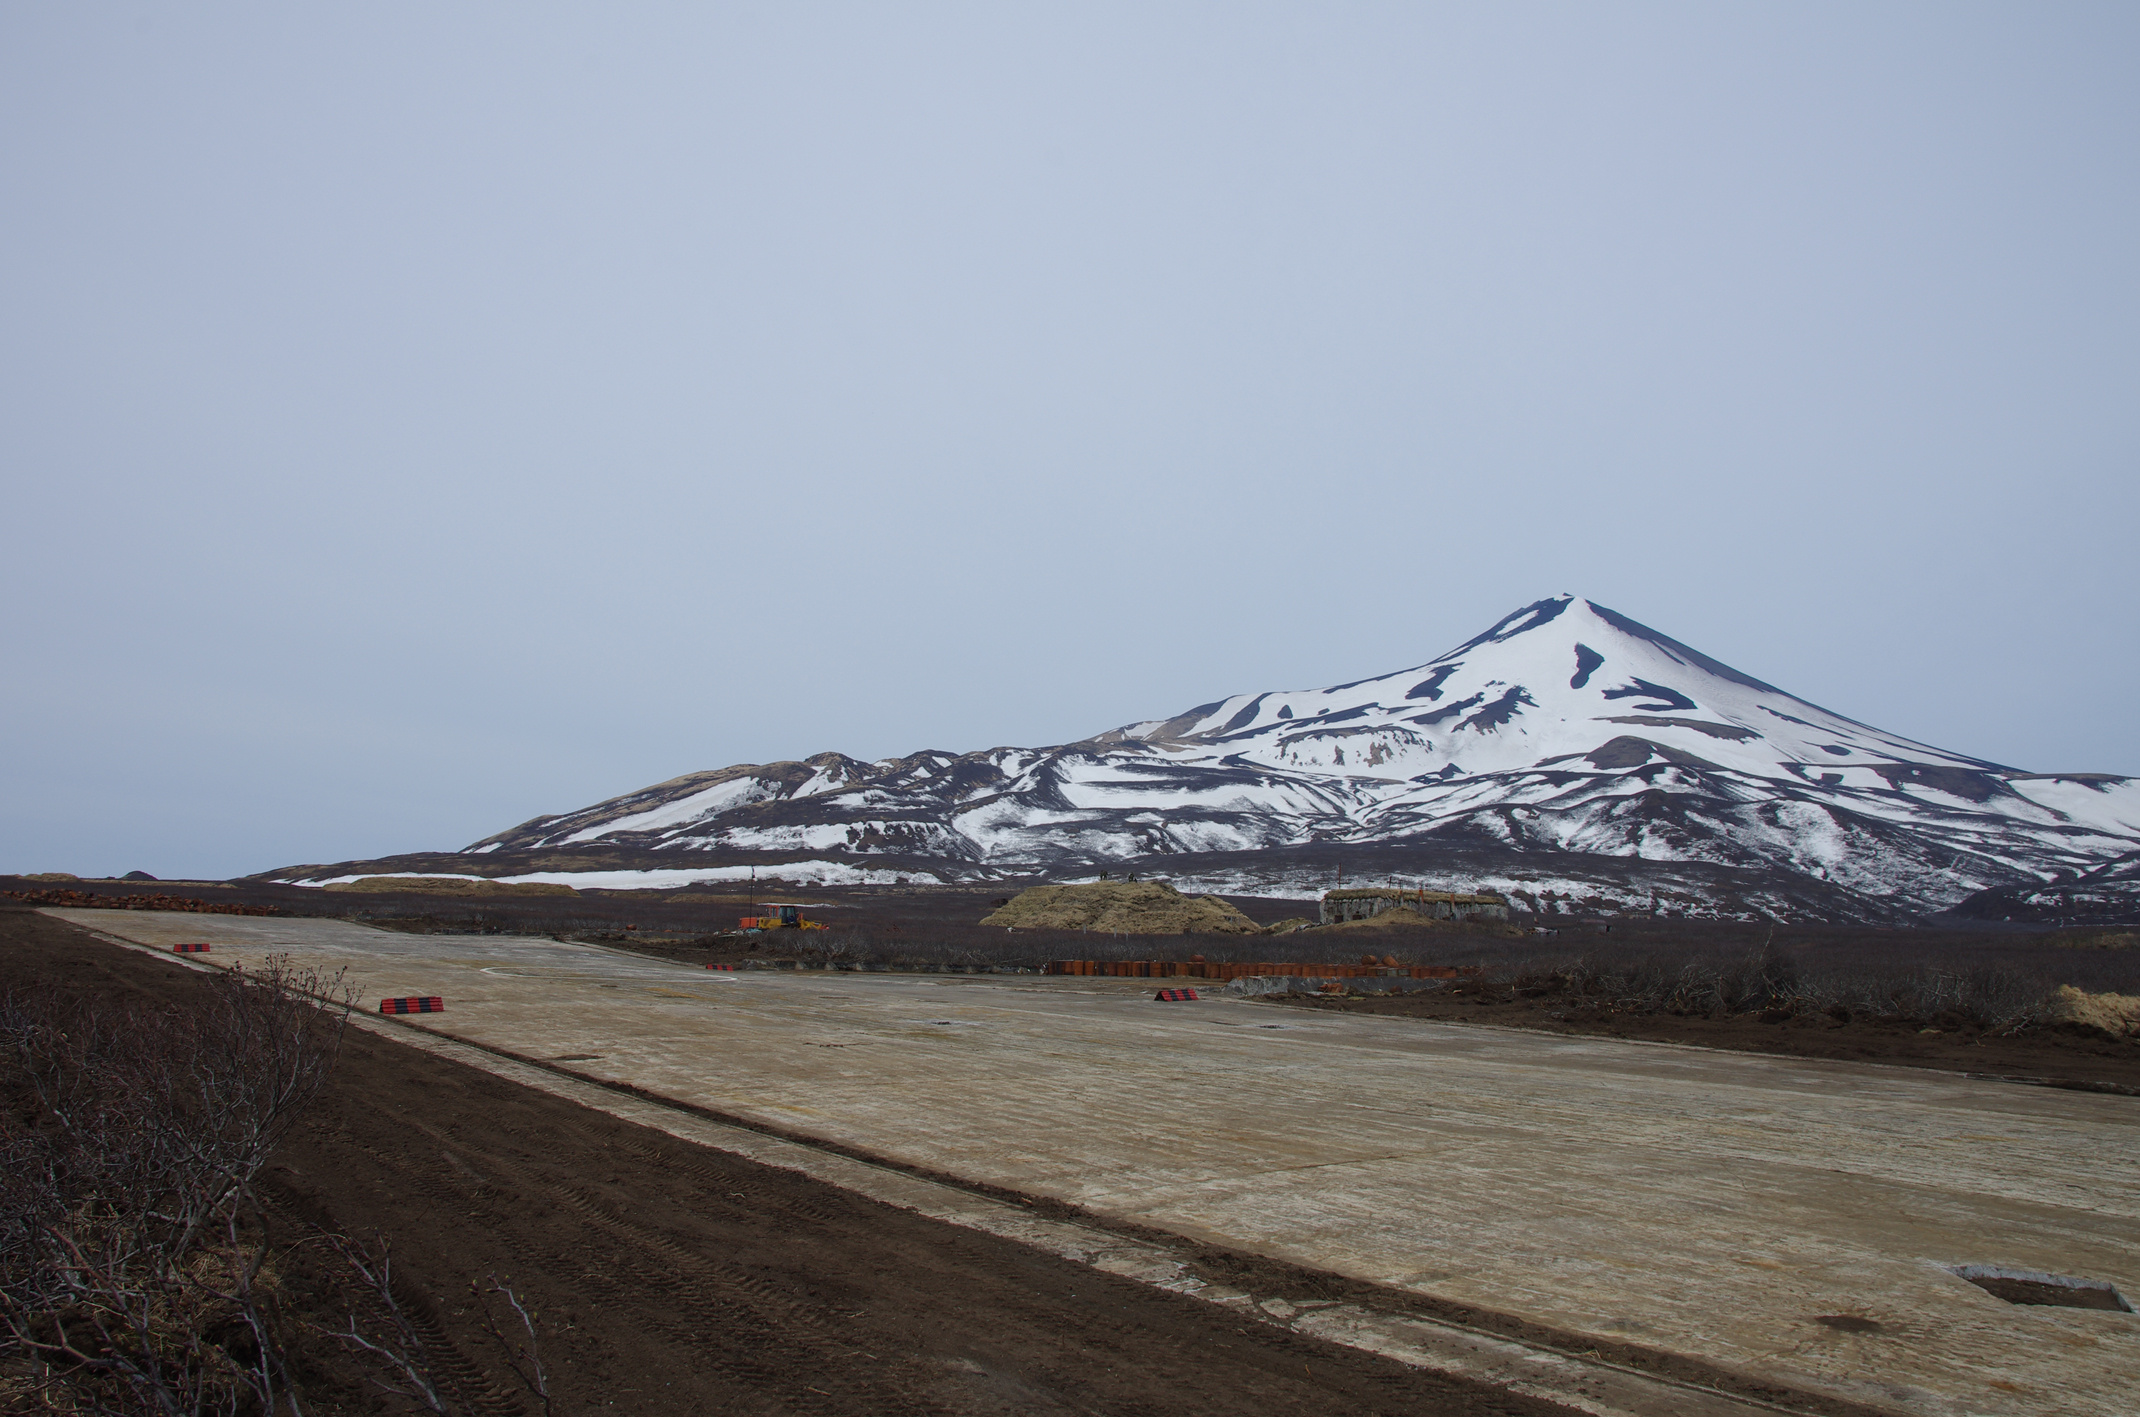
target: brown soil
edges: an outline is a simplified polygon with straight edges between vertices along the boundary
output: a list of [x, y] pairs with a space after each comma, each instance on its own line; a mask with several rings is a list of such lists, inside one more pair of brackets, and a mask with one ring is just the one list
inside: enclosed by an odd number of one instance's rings
[[1826, 1014], [1748, 1014], [1718, 1018], [1612, 1011], [1584, 1001], [1553, 997], [1511, 998], [1508, 986], [1477, 988], [1459, 983], [1448, 988], [1379, 998], [1284, 997], [1276, 1002], [1309, 1008], [1527, 1028], [1556, 1033], [1645, 1040], [1799, 1057], [1874, 1062], [1991, 1076], [2063, 1087], [2140, 1095], [2140, 1038], [2117, 1039], [2086, 1025], [2033, 1026], [2014, 1033], [1986, 1034], [1964, 1020], [1949, 1018], [1927, 1022], [1837, 1018]]
[[385, 893], [460, 896], [577, 896], [578, 892], [568, 884], [531, 882], [518, 883], [451, 877], [408, 877], [375, 876], [319, 887], [329, 892], [374, 894]]
[[[658, 1417], [704, 1413], [1539, 1414], [1567, 1409], [1407, 1368], [872, 1201], [796, 1174], [702, 1148], [363, 1032], [350, 1032], [328, 1092], [270, 1169], [268, 1191], [285, 1215], [364, 1238], [385, 1235], [442, 1350], [440, 1365], [474, 1411], [517, 1411], [486, 1392], [504, 1374], [462, 1298], [470, 1280], [504, 1276], [539, 1312], [559, 1413], [618, 1410]], [[47, 982], [87, 994], [183, 1002], [195, 978], [179, 965], [101, 943], [72, 927], [22, 909], [0, 909], [0, 971], [15, 986]]]

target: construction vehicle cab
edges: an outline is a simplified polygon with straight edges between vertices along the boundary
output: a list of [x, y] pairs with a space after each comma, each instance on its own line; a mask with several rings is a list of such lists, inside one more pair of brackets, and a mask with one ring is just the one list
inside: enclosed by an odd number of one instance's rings
[[745, 930], [792, 929], [825, 929], [825, 924], [802, 917], [800, 905], [784, 904], [767, 907], [776, 913], [759, 916], [742, 918], [741, 928]]

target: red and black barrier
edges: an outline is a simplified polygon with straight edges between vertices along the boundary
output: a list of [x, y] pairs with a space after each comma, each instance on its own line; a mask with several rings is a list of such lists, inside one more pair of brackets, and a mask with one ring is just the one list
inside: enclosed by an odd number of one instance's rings
[[1199, 997], [1196, 991], [1192, 988], [1170, 988], [1158, 990], [1154, 996], [1156, 1001], [1197, 1001]]
[[211, 948], [209, 943], [201, 942], [176, 943], [172, 947], [173, 952], [183, 954], [210, 952]]
[[443, 998], [439, 996], [410, 996], [381, 999], [379, 1011], [383, 1015], [404, 1015], [442, 1012], [444, 1008]]
[[709, 970], [730, 971], [734, 971], [737, 967], [732, 963], [709, 963], [704, 967]]

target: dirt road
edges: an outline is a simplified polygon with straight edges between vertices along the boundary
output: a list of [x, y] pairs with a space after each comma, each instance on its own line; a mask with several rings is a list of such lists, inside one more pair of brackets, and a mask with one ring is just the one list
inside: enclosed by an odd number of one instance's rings
[[[350, 1032], [331, 1087], [298, 1137], [274, 1160], [268, 1189], [284, 1212], [364, 1238], [385, 1235], [445, 1344], [444, 1374], [474, 1412], [520, 1410], [492, 1380], [501, 1376], [462, 1297], [469, 1281], [499, 1274], [538, 1309], [561, 1413], [791, 1413], [1550, 1414], [1566, 1408], [1437, 1376], [1259, 1323], [987, 1235], [917, 1216], [799, 1175], [685, 1142], [366, 1033]], [[43, 982], [107, 996], [181, 1001], [196, 982], [180, 967], [100, 942], [58, 920], [0, 909], [0, 970], [12, 988]]]

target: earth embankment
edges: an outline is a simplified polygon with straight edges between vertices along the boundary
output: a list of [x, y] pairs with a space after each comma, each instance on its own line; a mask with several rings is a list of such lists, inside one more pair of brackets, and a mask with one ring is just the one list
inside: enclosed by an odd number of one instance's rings
[[1237, 908], [1217, 896], [1185, 896], [1167, 884], [1154, 882], [1102, 882], [1086, 884], [1035, 887], [1020, 893], [979, 922], [983, 925], [1023, 929], [1079, 930], [1104, 933], [1171, 935], [1202, 933], [1245, 935], [1264, 931]]

